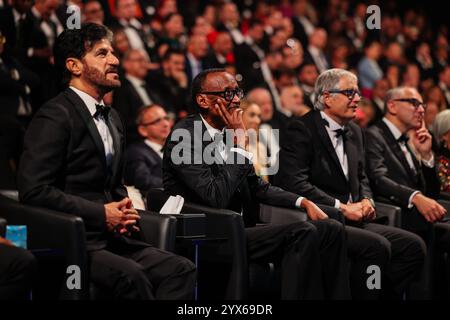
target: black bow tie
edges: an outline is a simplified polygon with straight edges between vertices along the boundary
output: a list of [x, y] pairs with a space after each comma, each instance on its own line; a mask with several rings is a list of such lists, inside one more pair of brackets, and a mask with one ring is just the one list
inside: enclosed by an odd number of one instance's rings
[[348, 129], [346, 128], [342, 128], [344, 129], [340, 129], [334, 130], [334, 131], [336, 135], [336, 138], [342, 137], [344, 141], [346, 138], [348, 133]]
[[99, 104], [95, 104], [96, 108], [96, 112], [94, 113], [93, 117], [96, 118], [100, 115], [106, 120], [108, 119], [108, 116], [111, 108], [108, 106], [103, 105]]
[[406, 144], [409, 140], [409, 137], [407, 135], [403, 134], [397, 139], [397, 142]]

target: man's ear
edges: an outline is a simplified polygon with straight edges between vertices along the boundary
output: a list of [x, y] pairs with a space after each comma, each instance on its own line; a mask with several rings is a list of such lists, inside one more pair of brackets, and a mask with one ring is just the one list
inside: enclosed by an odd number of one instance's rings
[[137, 129], [138, 131], [141, 136], [145, 138], [147, 137], [147, 133], [143, 126], [139, 125], [138, 124]]
[[387, 101], [386, 104], [386, 113], [393, 114], [391, 115], [395, 115], [397, 114], [397, 110], [396, 105], [393, 101]]
[[198, 106], [204, 109], [208, 109], [209, 107], [208, 100], [207, 102], [206, 95], [202, 94], [197, 94], [196, 97], [196, 101]]
[[82, 63], [79, 59], [75, 58], [67, 58], [66, 61], [66, 67], [69, 71], [72, 74], [76, 76], [80, 76], [82, 72], [83, 68], [83, 64]]
[[330, 105], [329, 100], [331, 99], [331, 95], [327, 92], [324, 92], [320, 98], [323, 100], [321, 101], [325, 108], [324, 109], [328, 107]]

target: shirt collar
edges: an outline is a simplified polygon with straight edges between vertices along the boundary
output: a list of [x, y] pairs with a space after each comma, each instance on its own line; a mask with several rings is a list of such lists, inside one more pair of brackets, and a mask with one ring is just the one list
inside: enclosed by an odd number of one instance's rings
[[17, 23], [22, 17], [25, 18], [25, 14], [20, 14], [14, 7], [12, 10], [14, 18], [14, 22]]
[[293, 114], [290, 110], [283, 108], [285, 107], [283, 107], [278, 110], [278, 111], [290, 118], [290, 116], [291, 118]]
[[155, 142], [151, 141], [147, 139], [144, 140], [144, 141], [146, 145], [150, 147], [152, 149], [159, 155], [161, 156], [162, 154], [162, 150], [161, 150], [163, 146]]
[[317, 55], [321, 53], [321, 50], [319, 48], [312, 46], [308, 46], [308, 48], [309, 52], [313, 55]]
[[145, 85], [145, 81], [143, 80], [128, 74], [126, 74], [126, 78], [134, 85], [132, 86], [138, 87], [144, 85]]
[[342, 128], [344, 127], [339, 124], [324, 112], [322, 111], [320, 111], [320, 112], [322, 119], [325, 119], [328, 123], [329, 124], [327, 128], [328, 129], [332, 131], [334, 131], [340, 129], [344, 129]]
[[33, 6], [31, 10], [32, 13], [36, 18], [41, 19], [42, 17], [39, 11]]
[[88, 94], [72, 86], [68, 87], [71, 89], [80, 97], [87, 107], [92, 116], [96, 113], [97, 110], [95, 105], [98, 104], [104, 104], [102, 99], [99, 103], [95, 98], [94, 98]]
[[398, 140], [402, 134], [400, 130], [389, 120], [385, 117], [382, 120], [388, 127], [391, 132], [394, 136], [395, 139]]
[[127, 20], [122, 18], [118, 20], [121, 25], [126, 27], [131, 25], [132, 26], [139, 29], [143, 26], [142, 25], [136, 18], [131, 18], [133, 19]]
[[216, 134], [223, 134], [225, 128], [221, 130], [217, 129], [213, 127], [205, 120], [201, 114], [200, 115], [200, 116], [208, 132], [208, 133], [213, 140]]

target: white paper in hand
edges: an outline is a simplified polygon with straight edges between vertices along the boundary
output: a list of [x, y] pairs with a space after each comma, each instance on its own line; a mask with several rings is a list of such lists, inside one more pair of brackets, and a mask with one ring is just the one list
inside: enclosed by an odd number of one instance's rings
[[183, 206], [184, 204], [184, 198], [178, 195], [176, 196], [170, 196], [169, 198], [163, 206], [160, 211], [160, 214], [180, 214]]

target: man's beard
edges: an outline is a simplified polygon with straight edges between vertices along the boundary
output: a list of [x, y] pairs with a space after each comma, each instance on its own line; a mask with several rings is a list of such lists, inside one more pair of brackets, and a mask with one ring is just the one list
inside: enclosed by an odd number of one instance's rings
[[85, 74], [85, 78], [92, 84], [96, 86], [104, 92], [108, 92], [112, 90], [121, 86], [121, 83], [119, 79], [106, 79], [108, 72], [118, 72], [117, 67], [112, 67], [106, 70], [104, 74], [94, 67], [91, 67], [86, 64], [84, 66]]

